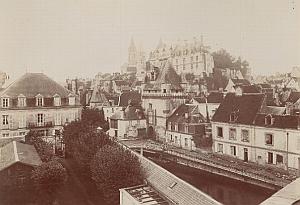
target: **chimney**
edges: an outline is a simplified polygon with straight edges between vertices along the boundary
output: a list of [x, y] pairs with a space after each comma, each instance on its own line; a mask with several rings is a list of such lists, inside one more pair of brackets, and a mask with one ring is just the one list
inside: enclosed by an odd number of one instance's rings
[[242, 96], [243, 94], [243, 90], [241, 86], [239, 85], [238, 84], [235, 88], [235, 95], [238, 96]]
[[286, 110], [286, 115], [292, 115], [293, 113], [293, 104], [291, 102], [287, 102], [285, 106]]

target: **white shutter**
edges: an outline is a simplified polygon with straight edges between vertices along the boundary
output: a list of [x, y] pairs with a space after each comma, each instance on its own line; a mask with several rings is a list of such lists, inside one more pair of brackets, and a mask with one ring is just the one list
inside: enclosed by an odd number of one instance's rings
[[9, 115], [9, 129], [13, 129], [13, 116], [11, 115]]

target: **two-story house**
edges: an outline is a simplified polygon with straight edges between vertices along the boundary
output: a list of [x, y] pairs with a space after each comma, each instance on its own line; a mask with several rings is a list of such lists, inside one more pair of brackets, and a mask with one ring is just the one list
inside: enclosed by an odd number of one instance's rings
[[186, 104], [182, 104], [168, 117], [167, 122], [167, 128], [166, 133], [167, 143], [179, 147], [190, 150], [194, 150], [201, 145], [197, 142], [201, 142], [201, 138], [205, 138], [205, 131], [206, 121], [205, 117], [201, 114], [197, 105]]
[[115, 137], [120, 139], [135, 138], [142, 138], [146, 137], [146, 134], [147, 124], [145, 116], [141, 106], [137, 105], [136, 106], [133, 102], [129, 102], [129, 104], [126, 108], [116, 112], [115, 114], [111, 116], [109, 120], [110, 126], [110, 128], [108, 132], [111, 137]]
[[214, 152], [231, 156], [246, 161], [250, 161], [265, 164], [275, 165], [279, 167], [292, 168], [299, 169], [300, 163], [300, 139], [299, 115], [289, 115], [285, 113], [281, 107], [271, 107], [266, 105], [266, 98], [265, 94], [246, 94], [228, 93], [217, 110], [211, 121], [212, 125], [213, 147]]

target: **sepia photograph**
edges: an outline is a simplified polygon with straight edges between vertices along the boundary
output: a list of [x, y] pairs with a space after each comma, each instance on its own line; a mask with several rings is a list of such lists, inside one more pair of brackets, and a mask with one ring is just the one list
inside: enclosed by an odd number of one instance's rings
[[0, 0], [0, 205], [300, 205], [300, 0], [69, 0]]

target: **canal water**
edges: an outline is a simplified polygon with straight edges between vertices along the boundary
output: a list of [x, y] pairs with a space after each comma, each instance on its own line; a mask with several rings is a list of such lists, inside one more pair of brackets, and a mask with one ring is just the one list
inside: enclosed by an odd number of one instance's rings
[[174, 162], [159, 161], [155, 159], [150, 159], [155, 162], [175, 175], [191, 184], [200, 190], [204, 192], [223, 204], [228, 205], [256, 205], [263, 201], [272, 195], [276, 191], [249, 184], [232, 179], [218, 175], [212, 174], [208, 172], [185, 166], [178, 164]]

